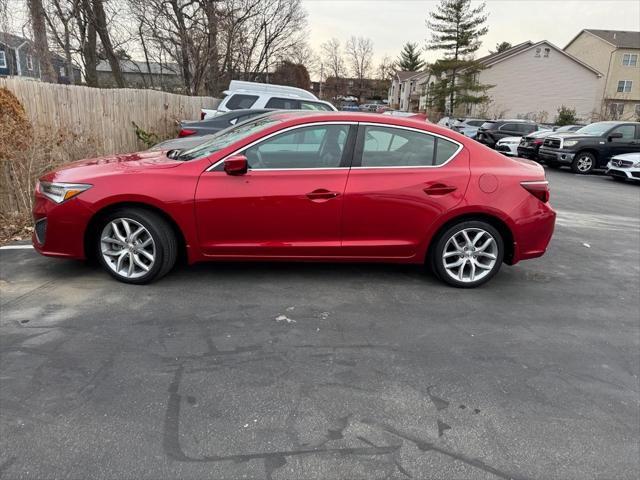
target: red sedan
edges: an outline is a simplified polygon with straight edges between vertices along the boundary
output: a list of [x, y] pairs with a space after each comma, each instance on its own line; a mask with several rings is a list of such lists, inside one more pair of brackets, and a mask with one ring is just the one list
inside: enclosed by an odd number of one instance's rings
[[73, 163], [43, 176], [36, 187], [34, 247], [43, 255], [81, 259], [96, 256], [107, 271], [118, 280], [142, 285], [169, 273], [181, 252], [190, 263], [206, 260], [376, 261], [421, 264], [428, 263], [437, 276], [450, 285], [475, 288], [495, 275], [503, 262], [509, 264], [543, 255], [552, 235], [555, 221], [543, 168], [532, 162], [506, 157], [451, 130], [407, 118], [343, 112], [273, 112], [222, 131], [206, 143], [188, 151], [149, 152], [112, 156]]

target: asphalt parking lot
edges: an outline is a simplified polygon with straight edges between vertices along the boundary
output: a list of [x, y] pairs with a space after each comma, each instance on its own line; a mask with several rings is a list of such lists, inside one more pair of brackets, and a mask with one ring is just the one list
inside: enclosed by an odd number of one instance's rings
[[0, 478], [272, 479], [495, 479], [636, 479], [639, 473], [640, 275], [640, 186], [617, 183], [603, 176], [578, 177], [567, 171], [547, 171], [559, 222], [547, 256], [504, 269], [490, 283], [474, 291], [448, 288], [414, 267], [382, 265], [261, 264], [211, 264], [183, 267], [157, 284], [136, 288], [115, 282], [104, 272], [79, 262], [45, 259], [31, 250], [0, 250]]

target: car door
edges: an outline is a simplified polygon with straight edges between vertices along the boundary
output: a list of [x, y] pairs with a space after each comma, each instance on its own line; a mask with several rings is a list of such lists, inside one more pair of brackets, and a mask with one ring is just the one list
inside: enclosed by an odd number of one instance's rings
[[[607, 134], [606, 145], [606, 157], [603, 161], [601, 166], [605, 164], [612, 157], [616, 155], [640, 151], [640, 143], [638, 140], [637, 126], [633, 124], [624, 124], [614, 128]], [[620, 138], [611, 138], [611, 134], [619, 133], [623, 136]]]
[[203, 253], [210, 256], [265, 257], [308, 257], [337, 255], [340, 247], [340, 232], [343, 197], [355, 138], [355, 124], [329, 122], [320, 124], [293, 127], [271, 135], [235, 153], [247, 155], [249, 169], [245, 175], [232, 176], [225, 174], [222, 162], [201, 175], [196, 192], [196, 211], [199, 239]]
[[419, 255], [426, 239], [426, 232], [439, 217], [459, 203], [464, 196], [470, 176], [468, 154], [461, 144], [448, 138], [413, 128], [375, 124], [359, 124], [353, 163], [345, 191], [342, 227], [342, 242], [344, 255], [356, 257], [408, 258]]

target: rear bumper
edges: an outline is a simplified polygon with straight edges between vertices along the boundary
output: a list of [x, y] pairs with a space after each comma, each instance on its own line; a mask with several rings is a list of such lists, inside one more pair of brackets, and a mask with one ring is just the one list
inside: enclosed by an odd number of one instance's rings
[[545, 253], [552, 237], [555, 227], [556, 213], [548, 203], [543, 203], [536, 199], [532, 199], [537, 203], [537, 208], [531, 210], [530, 214], [520, 218], [514, 230], [514, 254], [510, 264], [515, 264], [520, 261], [540, 257]]
[[556, 163], [570, 165], [573, 161], [576, 152], [559, 149], [553, 149], [545, 147], [541, 147], [538, 152], [538, 157], [542, 160], [547, 160], [552, 161]]

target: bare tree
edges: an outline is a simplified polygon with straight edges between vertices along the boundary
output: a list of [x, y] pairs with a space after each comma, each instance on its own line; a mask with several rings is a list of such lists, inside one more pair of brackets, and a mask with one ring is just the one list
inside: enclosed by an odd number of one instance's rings
[[364, 87], [364, 81], [370, 73], [373, 55], [373, 43], [370, 39], [363, 37], [357, 37], [353, 36], [347, 41], [345, 49], [353, 73], [358, 82], [359, 89], [358, 93], [361, 97]]
[[55, 41], [64, 53], [67, 75], [71, 84], [75, 83], [72, 55], [72, 30], [74, 25], [73, 20], [78, 13], [80, 4], [80, 0], [48, 0], [45, 12], [45, 17], [49, 26], [51, 34]]
[[28, 0], [29, 14], [31, 22], [34, 40], [34, 48], [40, 63], [40, 76], [43, 81], [48, 82], [55, 83], [57, 78], [51, 62], [51, 56], [49, 51], [44, 7], [43, 6], [42, 0]]
[[333, 38], [322, 44], [321, 47], [322, 60], [328, 71], [328, 75], [336, 78], [337, 79], [343, 77], [345, 72], [345, 65], [340, 43], [339, 39]]
[[106, 57], [110, 65], [113, 76], [118, 87], [123, 88], [125, 87], [124, 78], [121, 71], [119, 59], [116, 57], [115, 50], [112, 44], [109, 30], [107, 22], [107, 18], [104, 7], [104, 0], [91, 0], [92, 12], [91, 20], [100, 39]]
[[392, 58], [387, 55], [385, 55], [381, 60], [377, 68], [377, 75], [378, 79], [383, 80], [388, 80], [393, 75], [395, 68], [395, 64]]

